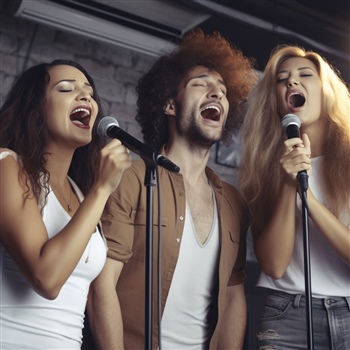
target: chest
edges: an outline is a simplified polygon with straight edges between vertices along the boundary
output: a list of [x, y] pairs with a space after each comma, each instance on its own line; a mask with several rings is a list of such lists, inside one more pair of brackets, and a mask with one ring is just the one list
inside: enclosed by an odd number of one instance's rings
[[189, 207], [197, 238], [200, 243], [204, 244], [207, 239], [211, 229], [213, 221], [214, 213], [214, 198], [212, 189], [209, 183], [206, 187], [201, 190], [196, 189], [188, 187], [186, 189], [186, 199]]

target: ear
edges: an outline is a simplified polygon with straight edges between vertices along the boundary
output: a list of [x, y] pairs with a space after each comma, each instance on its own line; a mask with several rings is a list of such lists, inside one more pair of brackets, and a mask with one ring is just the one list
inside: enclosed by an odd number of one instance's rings
[[169, 116], [174, 116], [176, 115], [174, 102], [172, 98], [171, 100], [167, 101], [163, 109], [165, 114]]

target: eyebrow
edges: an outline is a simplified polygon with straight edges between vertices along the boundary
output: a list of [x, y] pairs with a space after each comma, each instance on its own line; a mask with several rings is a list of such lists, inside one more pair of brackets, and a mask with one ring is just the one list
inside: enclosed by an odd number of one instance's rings
[[[57, 85], [62, 82], [78, 82], [74, 79], [63, 79], [59, 81], [54, 85]], [[89, 87], [91, 87], [91, 84], [87, 82], [86, 82], [83, 84]]]
[[[201, 79], [209, 78], [210, 76], [207, 74], [201, 74], [203, 75], [196, 76], [189, 78], [188, 82], [187, 83], [194, 79], [200, 78]], [[217, 79], [217, 81], [221, 84], [226, 87], [226, 86], [223, 80], [221, 79]]]
[[[301, 67], [297, 69], [298, 71], [306, 69], [309, 69], [313, 71], [314, 73], [315, 71], [312, 67], [304, 66], [306, 67]], [[276, 73], [278, 74], [288, 72], [288, 70], [282, 70], [278, 72]]]

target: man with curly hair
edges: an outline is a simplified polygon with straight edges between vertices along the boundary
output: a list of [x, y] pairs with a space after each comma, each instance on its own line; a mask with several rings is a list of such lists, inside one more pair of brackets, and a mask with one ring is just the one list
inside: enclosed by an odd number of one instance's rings
[[[239, 193], [234, 187], [222, 181], [207, 165], [212, 145], [221, 140], [228, 142], [249, 94], [256, 81], [256, 76], [252, 67], [252, 62], [218, 33], [207, 35], [198, 29], [185, 36], [175, 50], [158, 58], [149, 72], [140, 79], [137, 89], [138, 96], [138, 112], [136, 118], [142, 129], [145, 143], [181, 167], [180, 173], [174, 173], [159, 167], [159, 182], [157, 189], [161, 191], [162, 207], [160, 220], [162, 245], [161, 252], [161, 322], [158, 328], [156, 302], [153, 306], [153, 321], [152, 338], [153, 348], [176, 349], [242, 349], [246, 323], [246, 304], [244, 291], [245, 237], [247, 226], [247, 212]], [[103, 271], [93, 284], [88, 309], [89, 317], [96, 343], [99, 349], [143, 349], [145, 340], [145, 260], [146, 206], [147, 190], [144, 184], [146, 165], [142, 159], [137, 159], [125, 173], [118, 188], [111, 197], [110, 214], [106, 214], [102, 222], [109, 248], [107, 261]], [[156, 243], [158, 236], [158, 211], [154, 210], [154, 237]], [[154, 287], [157, 281], [157, 260], [155, 256], [154, 261]], [[153, 287], [153, 300], [157, 301], [159, 291]], [[159, 201], [155, 200], [155, 210]]]

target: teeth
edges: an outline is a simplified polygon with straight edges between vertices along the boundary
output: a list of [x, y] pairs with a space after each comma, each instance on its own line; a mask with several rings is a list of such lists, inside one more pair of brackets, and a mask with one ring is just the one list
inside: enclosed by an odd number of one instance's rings
[[209, 109], [213, 109], [219, 112], [220, 112], [220, 109], [216, 106], [208, 105], [210, 106], [207, 106], [203, 109], [205, 110]]
[[82, 108], [78, 108], [74, 110], [73, 110], [72, 114], [80, 112], [86, 113], [84, 115], [84, 117], [88, 115], [90, 115], [90, 111], [88, 109]]
[[304, 97], [304, 96], [301, 92], [293, 91], [295, 92], [291, 92], [289, 95], [289, 97], [296, 95], [298, 95]]

